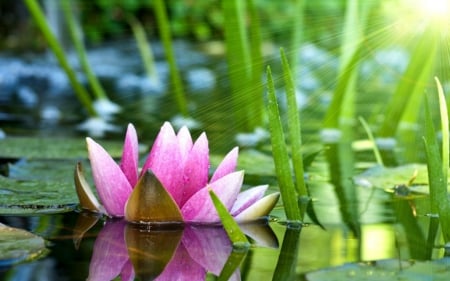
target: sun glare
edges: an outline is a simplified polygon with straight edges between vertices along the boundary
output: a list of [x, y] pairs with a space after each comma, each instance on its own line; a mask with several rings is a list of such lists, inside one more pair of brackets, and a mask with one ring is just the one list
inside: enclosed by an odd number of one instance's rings
[[423, 16], [441, 20], [447, 19], [450, 15], [450, 0], [416, 0], [418, 1], [414, 1], [416, 6], [415, 9], [420, 12]]

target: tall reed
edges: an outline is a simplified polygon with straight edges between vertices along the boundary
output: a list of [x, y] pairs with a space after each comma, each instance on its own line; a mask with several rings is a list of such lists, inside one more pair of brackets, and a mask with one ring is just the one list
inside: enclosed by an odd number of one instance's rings
[[259, 45], [261, 41], [257, 13], [256, 8], [252, 0], [247, 1], [250, 8], [250, 18], [252, 34], [250, 42], [247, 33], [246, 20], [248, 16], [246, 12], [246, 2], [239, 0], [231, 0], [227, 1], [222, 1], [222, 5], [224, 18], [224, 25], [226, 52], [226, 56], [228, 67], [228, 74], [230, 82], [232, 104], [237, 122], [238, 129], [249, 131], [262, 124], [262, 119], [263, 105], [260, 98], [262, 87], [261, 77], [262, 73], [262, 57]]
[[[439, 221], [442, 228], [444, 239], [446, 243], [450, 242], [450, 202], [448, 196], [448, 179], [449, 157], [449, 130], [448, 113], [444, 94], [441, 86], [438, 80], [436, 80], [438, 91], [439, 108], [440, 118], [440, 123], [442, 135], [442, 146], [440, 150], [436, 137], [437, 133], [433, 124], [432, 115], [427, 101], [425, 104], [425, 132], [424, 141], [427, 158], [428, 175], [430, 191], [430, 195], [431, 213], [439, 215]], [[442, 156], [440, 151], [442, 149]]]
[[414, 48], [411, 54], [411, 58], [406, 70], [400, 78], [395, 91], [385, 110], [384, 119], [377, 133], [381, 137], [394, 137], [397, 133], [400, 124], [415, 124], [417, 121], [418, 113], [422, 103], [424, 93], [429, 80], [432, 76], [438, 45], [438, 38], [436, 31], [432, 25], [428, 25], [423, 31]]
[[97, 116], [98, 114], [95, 109], [92, 101], [88, 93], [83, 86], [79, 83], [77, 79], [76, 74], [69, 64], [63, 49], [62, 47], [53, 33], [46, 20], [45, 16], [36, 0], [25, 0], [26, 5], [35, 22], [41, 31], [45, 38], [47, 43], [51, 49], [58, 61], [61, 66], [65, 72], [73, 88], [78, 99], [84, 107], [90, 116]]
[[157, 25], [165, 52], [165, 55], [169, 65], [170, 77], [174, 93], [174, 96], [179, 112], [187, 117], [188, 111], [187, 103], [185, 95], [183, 83], [181, 77], [180, 72], [177, 65], [173, 45], [172, 38], [170, 26], [167, 15], [165, 2], [162, 0], [154, 0], [153, 5], [156, 15]]

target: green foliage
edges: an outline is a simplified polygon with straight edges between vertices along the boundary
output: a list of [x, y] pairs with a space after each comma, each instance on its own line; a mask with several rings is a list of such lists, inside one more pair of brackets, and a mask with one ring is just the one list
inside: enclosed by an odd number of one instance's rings
[[430, 195], [431, 209], [432, 213], [439, 215], [439, 219], [446, 244], [450, 241], [450, 203], [447, 190], [448, 159], [449, 149], [448, 131], [449, 129], [447, 108], [441, 85], [438, 82], [439, 110], [441, 117], [441, 130], [447, 132], [442, 135], [447, 138], [443, 142], [442, 148], [443, 148], [442, 154], [446, 154], [445, 158], [441, 154], [436, 137], [436, 133], [431, 116], [429, 105], [425, 101], [425, 126], [426, 130], [424, 138], [430, 187]]
[[270, 67], [267, 67], [268, 99], [267, 112], [269, 119], [269, 124], [272, 149], [276, 172], [285, 212], [288, 220], [293, 221], [300, 221], [303, 216], [300, 211], [297, 201], [298, 195], [293, 180], [290, 164], [290, 162], [280, 117], [280, 114]]
[[30, 262], [46, 256], [50, 252], [46, 247], [46, 241], [42, 238], [24, 230], [7, 226], [0, 223], [0, 261], [3, 268], [15, 264], [23, 262]]
[[229, 238], [234, 245], [241, 248], [248, 249], [249, 245], [250, 245], [245, 235], [242, 231], [237, 223], [228, 211], [224, 204], [220, 200], [213, 190], [209, 190], [209, 194], [221, 221], [224, 228]]
[[184, 115], [188, 115], [187, 102], [185, 96], [184, 89], [179, 70], [176, 62], [175, 55], [172, 42], [172, 37], [168, 19], [167, 17], [165, 4], [163, 0], [153, 0], [153, 8], [155, 9], [157, 24], [159, 30], [165, 53], [166, 58], [169, 65], [170, 77], [173, 89], [175, 102], [176, 102], [179, 112]]
[[89, 95], [82, 85], [78, 81], [76, 75], [74, 71], [69, 64], [63, 49], [53, 34], [39, 5], [36, 0], [26, 0], [25, 2], [34, 20], [43, 34], [47, 42], [58, 60], [59, 63], [65, 72], [74, 90], [77, 97], [81, 103], [87, 111], [92, 117], [98, 115], [93, 106], [92, 101]]

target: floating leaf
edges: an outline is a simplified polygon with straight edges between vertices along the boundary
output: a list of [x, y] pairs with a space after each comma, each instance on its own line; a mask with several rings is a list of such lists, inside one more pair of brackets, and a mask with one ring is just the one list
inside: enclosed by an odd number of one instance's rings
[[354, 177], [354, 182], [358, 185], [365, 187], [374, 187], [388, 190], [392, 190], [396, 187], [402, 185], [408, 186], [408, 188], [412, 191], [420, 193], [429, 193], [428, 186], [428, 174], [426, 165], [422, 164], [410, 164], [396, 167], [386, 167], [376, 166], [367, 170], [361, 174]]
[[348, 264], [338, 267], [321, 270], [309, 273], [306, 276], [306, 280], [311, 281], [358, 280], [361, 281], [379, 281], [377, 280], [392, 281], [405, 280], [412, 281], [427, 280], [442, 281], [447, 280], [450, 273], [449, 264], [450, 266], [450, 259], [448, 258], [431, 261], [410, 261], [410, 262], [395, 260], [395, 259], [378, 261], [374, 263], [362, 263]]
[[[15, 137], [8, 137], [0, 140], [0, 158], [11, 158], [15, 159], [26, 158], [54, 159], [83, 158], [87, 158], [86, 147], [86, 143], [84, 138], [49, 138]], [[101, 143], [104, 148], [109, 152], [112, 157], [120, 157], [122, 152], [122, 142], [102, 141]]]
[[45, 241], [43, 238], [21, 229], [9, 227], [0, 223], [0, 267], [6, 267], [21, 262], [34, 260], [44, 256], [49, 252], [45, 245]]
[[12, 179], [0, 176], [0, 214], [31, 214], [54, 213], [66, 212], [74, 209], [78, 203], [78, 199], [76, 195], [72, 180], [68, 181], [57, 181], [53, 182], [49, 181], [25, 181]]

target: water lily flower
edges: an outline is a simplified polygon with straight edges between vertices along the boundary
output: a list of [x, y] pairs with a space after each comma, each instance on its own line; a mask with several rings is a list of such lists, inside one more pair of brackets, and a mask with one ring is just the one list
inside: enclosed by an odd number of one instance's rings
[[209, 190], [213, 190], [234, 218], [238, 221], [251, 221], [268, 215], [278, 201], [279, 193], [274, 193], [264, 196], [268, 186], [262, 185], [240, 192], [243, 183], [244, 171], [235, 171], [237, 163], [238, 147], [234, 148], [227, 154], [209, 180], [209, 154], [208, 141], [205, 133], [201, 134], [194, 143], [187, 127], [182, 127], [176, 134], [170, 123], [166, 122], [162, 127], [140, 172], [138, 165], [138, 140], [136, 131], [133, 125], [129, 125], [126, 133], [121, 161], [118, 165], [113, 158], [96, 142], [90, 138], [86, 138], [89, 157], [94, 181], [101, 204], [97, 200], [83, 175], [81, 165], [77, 165], [75, 172], [75, 181], [77, 193], [82, 207], [89, 210], [99, 212], [114, 217], [124, 217], [128, 221], [140, 223], [171, 223], [175, 222], [214, 223], [221, 222], [209, 195]]

